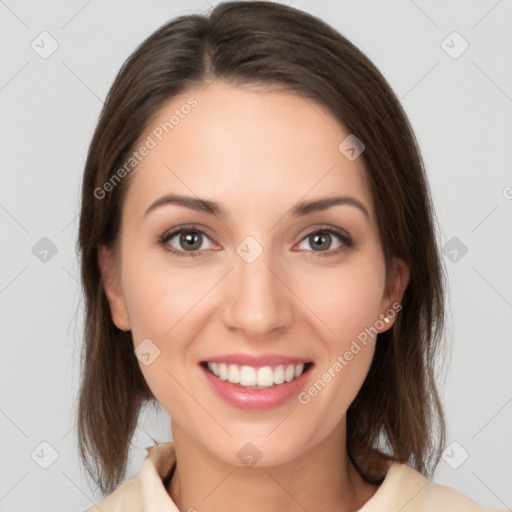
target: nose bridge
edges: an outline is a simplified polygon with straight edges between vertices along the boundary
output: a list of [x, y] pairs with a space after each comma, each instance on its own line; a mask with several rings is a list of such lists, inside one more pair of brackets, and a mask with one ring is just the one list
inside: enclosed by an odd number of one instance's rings
[[241, 329], [248, 337], [260, 337], [277, 328], [286, 326], [291, 320], [292, 316], [290, 297], [290, 293], [279, 277], [278, 265], [274, 258], [270, 249], [265, 249], [254, 239], [247, 237], [237, 248], [234, 258], [234, 267], [229, 280], [223, 316], [228, 327]]

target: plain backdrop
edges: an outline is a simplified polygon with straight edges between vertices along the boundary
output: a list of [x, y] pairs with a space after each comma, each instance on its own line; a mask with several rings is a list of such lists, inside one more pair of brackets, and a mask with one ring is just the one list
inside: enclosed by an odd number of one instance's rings
[[[78, 264], [75, 252], [80, 182], [87, 150], [104, 98], [123, 62], [141, 41], [166, 21], [178, 15], [209, 10], [213, 1], [1, 1], [0, 6], [0, 131], [0, 252], [1, 355], [0, 360], [0, 511], [80, 511], [98, 501], [81, 469], [77, 455], [75, 405], [79, 373], [82, 319]], [[386, 1], [338, 1], [292, 0], [291, 5], [323, 18], [358, 46], [376, 64], [398, 95], [415, 129], [425, 162], [440, 226], [440, 238], [450, 282], [448, 338], [452, 348], [442, 392], [449, 427], [447, 449], [434, 480], [458, 489], [482, 505], [512, 508], [512, 320], [512, 176], [511, 172], [512, 110], [512, 4], [511, 0], [447, 1], [406, 0]], [[127, 479], [137, 475], [147, 446], [170, 440], [169, 416], [163, 411], [156, 415], [143, 413], [133, 445]]]

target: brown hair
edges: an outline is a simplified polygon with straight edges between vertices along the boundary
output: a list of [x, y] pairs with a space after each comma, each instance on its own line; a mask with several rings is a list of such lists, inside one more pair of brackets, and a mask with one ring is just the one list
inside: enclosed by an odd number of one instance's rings
[[165, 103], [180, 92], [216, 79], [240, 86], [245, 85], [279, 86], [325, 106], [349, 132], [355, 134], [367, 147], [362, 155], [376, 211], [387, 271], [394, 257], [400, 258], [410, 267], [411, 277], [402, 301], [403, 310], [389, 330], [378, 335], [375, 355], [365, 382], [347, 412], [347, 448], [353, 462], [367, 481], [378, 482], [382, 477], [382, 461], [391, 459], [408, 463], [429, 477], [438, 464], [445, 435], [445, 421], [434, 377], [435, 357], [439, 351], [444, 322], [444, 295], [445, 279], [434, 231], [435, 216], [419, 148], [407, 116], [385, 78], [359, 49], [321, 20], [296, 9], [269, 1], [221, 2], [207, 15], [188, 15], [169, 21], [147, 38], [124, 63], [109, 92], [88, 152], [83, 179], [81, 212], [78, 243], [81, 256], [81, 275], [85, 298], [85, 338], [78, 406], [78, 432], [80, 455], [85, 466], [104, 494], [112, 492], [124, 479], [130, 443], [142, 405], [156, 401], [140, 372], [130, 333], [119, 330], [114, 326], [97, 263], [98, 245], [117, 246], [123, 198], [130, 181], [130, 174], [100, 198], [96, 192], [119, 170], [154, 116]]

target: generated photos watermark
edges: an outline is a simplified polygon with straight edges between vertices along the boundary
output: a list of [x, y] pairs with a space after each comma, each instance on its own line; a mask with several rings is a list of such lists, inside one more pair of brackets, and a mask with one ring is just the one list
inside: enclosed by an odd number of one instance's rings
[[159, 124], [139, 147], [139, 148], [133, 151], [122, 167], [118, 169], [104, 182], [102, 186], [94, 189], [94, 194], [95, 198], [100, 200], [105, 198], [107, 194], [113, 190], [149, 153], [153, 149], [184, 119], [191, 113], [193, 108], [197, 107], [198, 103], [197, 99], [192, 96], [187, 101], [178, 108], [176, 108], [168, 120]]
[[[313, 398], [317, 396], [327, 385], [331, 381], [360, 353], [363, 347], [361, 345], [366, 346], [370, 338], [373, 339], [378, 333], [382, 329], [388, 324], [384, 321], [379, 319], [370, 327], [366, 328], [357, 335], [356, 339], [352, 340], [350, 347], [342, 355], [338, 355], [336, 359], [318, 379], [306, 390], [299, 393], [297, 397], [298, 401], [303, 405], [309, 404]], [[385, 316], [390, 322], [402, 308], [401, 304], [395, 302], [390, 309], [386, 310]]]

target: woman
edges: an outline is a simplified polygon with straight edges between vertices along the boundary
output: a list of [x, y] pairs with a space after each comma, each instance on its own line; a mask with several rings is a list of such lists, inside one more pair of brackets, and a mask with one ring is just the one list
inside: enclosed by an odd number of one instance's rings
[[[111, 494], [97, 506], [102, 510], [321, 510], [325, 511], [422, 510], [483, 510], [460, 492], [429, 482], [444, 446], [444, 418], [434, 379], [434, 363], [442, 334], [444, 281], [434, 230], [434, 214], [421, 158], [408, 119], [385, 79], [358, 49], [322, 21], [295, 9], [268, 2], [221, 3], [207, 16], [183, 16], [164, 25], [138, 47], [122, 68], [109, 93], [89, 150], [84, 176], [79, 240], [86, 305], [84, 364], [79, 403], [79, 440], [82, 460], [104, 494]], [[124, 477], [129, 445], [142, 404], [159, 402], [170, 415], [173, 441], [151, 447], [138, 476], [118, 488]]]

